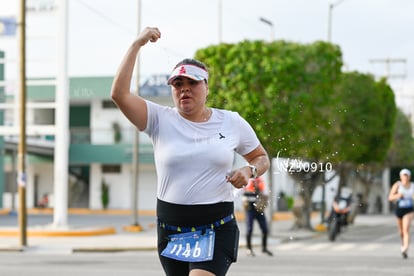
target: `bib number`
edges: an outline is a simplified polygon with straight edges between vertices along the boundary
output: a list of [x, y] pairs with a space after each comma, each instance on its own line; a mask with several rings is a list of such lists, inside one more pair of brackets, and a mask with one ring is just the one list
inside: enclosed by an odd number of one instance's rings
[[398, 207], [403, 208], [412, 208], [413, 206], [413, 202], [411, 198], [407, 198], [409, 199], [400, 199], [398, 202]]
[[192, 262], [196, 262], [209, 261], [213, 259], [214, 250], [215, 232], [212, 229], [206, 230], [205, 234], [201, 234], [201, 231], [183, 233], [179, 234], [169, 235], [169, 241], [166, 248], [162, 251], [161, 255], [169, 258], [181, 261]]

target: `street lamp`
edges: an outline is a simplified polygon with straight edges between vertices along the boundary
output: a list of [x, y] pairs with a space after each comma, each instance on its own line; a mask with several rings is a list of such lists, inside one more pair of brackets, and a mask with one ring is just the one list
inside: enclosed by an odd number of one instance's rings
[[[320, 224], [316, 226], [317, 229], [322, 230], [326, 230], [326, 228], [324, 225], [326, 208], [325, 204], [326, 204], [325, 200], [326, 190], [326, 186], [325, 188], [326, 183], [323, 183], [322, 186], [321, 205], [320, 210], [321, 208], [320, 216], [321, 214], [321, 220]], [[332, 21], [332, 13], [333, 9], [344, 1], [345, 0], [339, 0], [333, 3], [332, 1], [329, 5], [328, 22], [328, 42], [331, 42]]]
[[270, 40], [273, 41], [275, 36], [274, 27], [273, 22], [269, 20], [262, 17], [260, 17], [259, 20], [263, 23], [269, 26], [270, 26], [271, 30], [271, 35]]
[[218, 43], [220, 44], [222, 41], [222, 0], [218, 0]]
[[345, 0], [339, 0], [334, 3], [331, 2], [329, 5], [328, 23], [328, 42], [332, 41], [331, 40], [331, 36], [332, 22], [332, 13], [333, 9], [344, 1]]

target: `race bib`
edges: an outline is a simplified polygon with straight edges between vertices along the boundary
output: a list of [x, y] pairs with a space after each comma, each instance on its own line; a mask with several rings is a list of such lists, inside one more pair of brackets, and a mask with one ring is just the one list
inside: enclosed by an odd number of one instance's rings
[[161, 254], [162, 256], [181, 261], [192, 262], [199, 262], [212, 260], [214, 252], [215, 233], [213, 229], [208, 229], [203, 235], [201, 231], [183, 233], [179, 234], [170, 235], [168, 244]]
[[413, 206], [413, 200], [410, 198], [406, 199], [400, 199], [398, 202], [398, 207], [403, 208], [412, 208]]

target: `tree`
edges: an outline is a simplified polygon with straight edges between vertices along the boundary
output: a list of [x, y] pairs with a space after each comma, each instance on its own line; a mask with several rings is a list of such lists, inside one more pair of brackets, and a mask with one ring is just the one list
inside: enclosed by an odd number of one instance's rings
[[341, 80], [335, 87], [335, 91], [337, 100], [332, 112], [335, 122], [332, 132], [331, 139], [336, 142], [331, 144], [336, 146], [330, 150], [335, 153], [331, 158], [340, 177], [338, 193], [342, 187], [347, 185], [349, 175], [353, 171], [365, 186], [365, 198], [369, 192], [372, 181], [375, 175], [381, 171], [385, 163], [385, 158], [390, 147], [393, 133], [396, 113], [396, 105], [394, 99], [394, 93], [384, 79], [377, 81], [371, 75], [354, 72], [343, 73]]
[[195, 57], [202, 60], [208, 65], [210, 72], [210, 87], [215, 90], [209, 95], [209, 101], [216, 106], [237, 111], [250, 122], [267, 150], [270, 156], [282, 155], [291, 157], [314, 156], [322, 156], [323, 144], [321, 140], [325, 137], [329, 125], [326, 119], [326, 107], [331, 104], [332, 84], [339, 79], [342, 64], [341, 53], [339, 47], [323, 42], [317, 42], [307, 45], [282, 41], [267, 43], [260, 41], [246, 41], [236, 44], [223, 44], [198, 50]]
[[[336, 165], [336, 169], [341, 177], [341, 185], [346, 185], [346, 176], [360, 164], [369, 165], [383, 162], [389, 147], [393, 130], [396, 109], [393, 92], [384, 79], [376, 82], [372, 76], [355, 72], [349, 73], [341, 73], [342, 60], [339, 47], [325, 42], [317, 42], [307, 45], [282, 41], [267, 43], [260, 41], [246, 41], [236, 44], [223, 44], [198, 50], [195, 58], [205, 61], [210, 70], [210, 89], [209, 100], [215, 106], [233, 110], [238, 112], [251, 123], [270, 156], [276, 156], [300, 159], [305, 162], [330, 162]], [[293, 176], [301, 186], [301, 192], [306, 205], [306, 228], [310, 228], [310, 198], [316, 185], [323, 181], [318, 170], [311, 175], [300, 173]]]
[[333, 148], [330, 150], [336, 154], [330, 158], [340, 164], [345, 161], [356, 164], [384, 163], [390, 145], [393, 132], [396, 112], [396, 108], [393, 91], [383, 79], [379, 81], [375, 81], [373, 76], [356, 72], [343, 73], [341, 80], [336, 86], [335, 91], [337, 100], [332, 113], [335, 123], [332, 129]]
[[388, 152], [386, 162], [390, 166], [410, 166], [414, 165], [414, 143], [412, 135], [412, 127], [409, 119], [399, 108], [396, 115], [395, 126], [391, 146]]
[[[261, 41], [244, 41], [237, 44], [223, 44], [198, 50], [195, 58], [202, 60], [208, 65], [210, 72], [210, 90], [215, 89], [209, 95], [209, 101], [215, 106], [237, 111], [250, 122], [270, 156], [277, 156], [311, 160], [326, 160], [330, 155], [327, 145], [331, 126], [327, 119], [329, 108], [333, 103], [333, 84], [339, 80], [341, 72], [342, 56], [340, 49], [335, 45], [323, 42], [316, 42], [309, 45], [283, 41], [268, 43]], [[316, 182], [311, 180], [320, 178], [301, 174], [297, 174], [298, 182], [301, 188], [305, 204], [309, 207], [311, 198]], [[310, 208], [307, 208], [305, 219], [307, 223], [306, 227], [310, 228]]]

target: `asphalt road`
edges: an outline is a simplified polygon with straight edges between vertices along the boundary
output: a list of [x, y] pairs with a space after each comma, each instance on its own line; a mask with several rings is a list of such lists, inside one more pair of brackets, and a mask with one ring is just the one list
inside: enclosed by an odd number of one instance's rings
[[[97, 214], [92, 215], [76, 214], [72, 214], [68, 216], [68, 225], [75, 227], [84, 228], [92, 226], [111, 226], [115, 228], [119, 232], [123, 232], [122, 227], [135, 223], [131, 215], [119, 215]], [[27, 227], [35, 227], [41, 225], [47, 225], [53, 223], [53, 214], [37, 214], [33, 215], [27, 215]], [[0, 227], [18, 227], [18, 219], [17, 215], [4, 215], [0, 217]], [[136, 221], [145, 228], [152, 228], [155, 222], [156, 222], [156, 218], [152, 216], [139, 216]]]
[[[362, 275], [366, 276], [413, 275], [414, 259], [414, 253], [407, 259], [401, 259], [399, 242], [394, 221], [381, 224], [363, 225], [354, 225], [341, 234], [335, 242], [329, 242], [325, 234], [312, 239], [302, 240], [293, 240], [289, 242], [271, 245], [271, 249], [274, 253], [273, 257], [262, 255], [257, 248], [257, 256], [253, 258], [246, 255], [243, 248], [240, 249], [238, 262], [231, 266], [228, 276], [244, 276], [258, 275], [262, 276], [285, 275], [293, 276], [300, 275], [313, 275], [324, 276], [341, 275], [348, 276]], [[163, 274], [155, 251], [143, 251], [139, 252], [54, 254], [30, 252], [21, 253], [15, 252], [0, 252], [0, 275], [15, 276], [19, 275], [36, 276], [52, 275], [65, 276], [81, 275], [94, 276], [122, 276], [137, 275], [150, 276]]]

